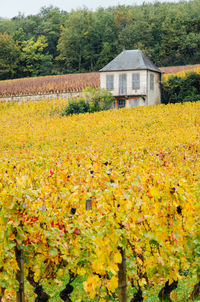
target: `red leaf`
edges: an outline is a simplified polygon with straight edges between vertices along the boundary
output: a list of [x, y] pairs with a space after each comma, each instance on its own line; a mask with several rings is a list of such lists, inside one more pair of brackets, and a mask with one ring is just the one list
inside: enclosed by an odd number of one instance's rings
[[54, 171], [50, 170], [49, 173], [50, 171], [50, 176], [52, 176], [56, 173]]
[[73, 233], [77, 235], [80, 235], [81, 234], [81, 230], [80, 229], [76, 227]]

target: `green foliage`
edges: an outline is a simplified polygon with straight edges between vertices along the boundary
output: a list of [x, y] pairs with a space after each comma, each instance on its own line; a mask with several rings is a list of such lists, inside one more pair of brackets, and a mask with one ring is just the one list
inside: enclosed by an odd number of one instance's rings
[[67, 115], [76, 114], [85, 113], [89, 111], [89, 105], [83, 100], [78, 100], [80, 101], [74, 100], [70, 100], [63, 113], [63, 115]]
[[63, 72], [76, 72], [95, 71], [101, 68], [121, 50], [121, 46], [117, 44], [117, 33], [114, 21], [115, 9], [105, 10], [101, 8], [96, 12], [92, 12], [87, 9], [81, 9], [72, 11], [64, 26], [63, 25], [58, 45], [58, 49], [60, 54], [57, 59], [62, 63], [63, 68]]
[[183, 78], [175, 76], [170, 78], [167, 82], [163, 84], [162, 91], [162, 103], [167, 104], [167, 103], [188, 102], [188, 101], [192, 102], [200, 100], [200, 74], [199, 74], [192, 72], [190, 73], [189, 73]]
[[[10, 20], [6, 20], [2, 19], [0, 23], [0, 33], [9, 33], [18, 46], [19, 48], [18, 60], [20, 56], [21, 61], [19, 65], [17, 61], [13, 63], [18, 65], [17, 69], [14, 77], [25, 77], [29, 76], [42, 75], [59, 74], [61, 70], [62, 64], [59, 68], [57, 60], [55, 62], [55, 58], [58, 54], [57, 45], [61, 30], [61, 26], [64, 25], [68, 15], [68, 13], [60, 10], [61, 9], [51, 6], [47, 7], [42, 7], [38, 15], [30, 15], [26, 17], [22, 14], [19, 13], [18, 15]], [[35, 54], [35, 46], [33, 44], [37, 44], [38, 40], [41, 40], [41, 34], [44, 38], [45, 48], [43, 49], [42, 54], [37, 62], [31, 62], [30, 54], [33, 50], [33, 57]], [[4, 74], [2, 78], [3, 79], [13, 78], [10, 74]], [[0, 61], [3, 56], [1, 58], [1, 49], [0, 52]], [[33, 64], [36, 68], [32, 67]], [[30, 47], [30, 50], [27, 49]]]
[[77, 71], [82, 72], [86, 70], [93, 70], [93, 67], [98, 48], [99, 42], [98, 32], [96, 32], [96, 24], [95, 15], [90, 11], [86, 9], [74, 11], [71, 13], [62, 30], [58, 45], [58, 49], [60, 53], [58, 59], [63, 62], [68, 72], [72, 72]]
[[[0, 33], [9, 33], [19, 47], [20, 52], [23, 56], [24, 43], [29, 45], [31, 40], [35, 42], [43, 35], [47, 44], [43, 51], [44, 56], [40, 67], [40, 71], [32, 72], [24, 70], [17, 64], [17, 57], [13, 64], [17, 66], [15, 77], [25, 77], [31, 75], [43, 75], [97, 71], [105, 65], [124, 49], [134, 49], [139, 48], [158, 66], [179, 65], [194, 64], [199, 63], [200, 57], [200, 24], [199, 20], [200, 10], [199, 0], [192, 0], [190, 1], [179, 1], [175, 3], [166, 2], [144, 3], [140, 5], [110, 7], [106, 9], [100, 8], [95, 11], [91, 11], [85, 8], [81, 9], [73, 10], [69, 13], [52, 6], [42, 8], [38, 14], [34, 15], [25, 16], [21, 14], [9, 20], [2, 19], [0, 23]], [[5, 73], [2, 79], [7, 79], [13, 76], [9, 73]], [[0, 49], [0, 59], [2, 58]]]
[[60, 36], [62, 26], [65, 24], [66, 20], [68, 17], [68, 13], [63, 11], [60, 11], [59, 8], [53, 7], [54, 6], [51, 6], [47, 7], [42, 7], [40, 11], [39, 15], [42, 21], [41, 24], [41, 31], [46, 38], [48, 44], [47, 49], [48, 53], [52, 55], [54, 59], [58, 54], [59, 54], [57, 48], [58, 41]]
[[111, 108], [111, 104], [114, 98], [112, 94], [108, 91], [105, 89], [96, 88], [86, 87], [82, 92], [82, 97], [89, 106], [89, 112], [93, 112], [98, 111], [107, 110]]
[[13, 78], [16, 74], [18, 66], [19, 60], [19, 48], [13, 39], [12, 36], [6, 33], [2, 34], [0, 32], [0, 80], [2, 80], [6, 78]]
[[196, 95], [190, 96], [186, 96], [183, 100], [185, 101], [183, 102], [195, 102], [200, 100], [200, 94]]
[[32, 76], [43, 75], [49, 72], [49, 74], [52, 67], [52, 63], [51, 62], [52, 56], [46, 53], [45, 54], [45, 49], [48, 45], [45, 36], [40, 36], [35, 43], [32, 37], [30, 40], [22, 42], [21, 63], [23, 69], [23, 73], [27, 75], [28, 76]]
[[67, 115], [83, 113], [90, 112], [90, 113], [94, 112], [99, 111], [110, 109], [113, 98], [112, 94], [106, 90], [97, 88], [97, 89], [89, 87], [85, 88], [82, 93], [81, 97], [83, 98], [78, 101], [74, 99], [75, 100], [70, 100], [63, 113], [63, 115]]
[[7, 33], [11, 35], [15, 32], [15, 25], [13, 21], [8, 19], [1, 19], [0, 22], [0, 32], [3, 33]]

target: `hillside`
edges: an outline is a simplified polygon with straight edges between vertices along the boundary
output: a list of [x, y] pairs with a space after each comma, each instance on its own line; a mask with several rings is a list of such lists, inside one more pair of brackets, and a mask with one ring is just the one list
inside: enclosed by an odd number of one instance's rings
[[[120, 298], [120, 293], [127, 290], [128, 300], [132, 299], [136, 293], [146, 301], [158, 301], [159, 291], [167, 284], [171, 284], [171, 297], [175, 302], [187, 301], [198, 278], [199, 263], [200, 179], [200, 102], [164, 105], [105, 111], [92, 114], [83, 114], [66, 117], [61, 116], [62, 109], [67, 102], [62, 101], [11, 103], [0, 103], [0, 227], [0, 292], [6, 301], [15, 301], [19, 282], [23, 277], [23, 269], [17, 262], [23, 249], [23, 256], [20, 261], [24, 263], [25, 293], [26, 299], [31, 302], [42, 292], [48, 294], [49, 302], [61, 302], [59, 295], [66, 287], [65, 295], [73, 301], [114, 301], [125, 301]], [[121, 264], [122, 260], [128, 265], [126, 274]], [[120, 279], [120, 273], [126, 277], [127, 283]]]

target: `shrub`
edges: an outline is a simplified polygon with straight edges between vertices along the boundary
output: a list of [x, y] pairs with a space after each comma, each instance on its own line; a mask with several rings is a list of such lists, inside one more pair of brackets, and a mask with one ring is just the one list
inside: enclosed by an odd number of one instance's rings
[[169, 80], [163, 84], [162, 91], [162, 103], [166, 104], [169, 103], [185, 102], [190, 101], [197, 101], [199, 100], [200, 90], [200, 74], [194, 73], [196, 72], [192, 72], [187, 74], [184, 78], [178, 77], [176, 76], [169, 78]]
[[78, 101], [79, 113], [85, 113], [89, 111], [89, 106], [84, 100], [80, 100]]
[[79, 101], [75, 100], [70, 100], [64, 111], [63, 115], [78, 114], [80, 113], [101, 111], [110, 109], [112, 101], [114, 98], [110, 92], [104, 89], [87, 87], [83, 91], [81, 95], [83, 97]]
[[80, 101], [74, 100], [70, 100], [64, 111], [63, 115], [77, 114], [81, 113], [85, 113], [89, 111], [89, 105], [83, 100], [78, 100]]
[[200, 101], [200, 94], [196, 94], [198, 95], [188, 96], [186, 96], [183, 101], [184, 102], [193, 102]]
[[114, 98], [110, 91], [105, 90], [107, 89], [94, 88], [88, 87], [84, 89], [82, 93], [82, 97], [89, 106], [89, 112], [93, 112], [98, 111], [107, 110], [111, 108], [111, 105]]

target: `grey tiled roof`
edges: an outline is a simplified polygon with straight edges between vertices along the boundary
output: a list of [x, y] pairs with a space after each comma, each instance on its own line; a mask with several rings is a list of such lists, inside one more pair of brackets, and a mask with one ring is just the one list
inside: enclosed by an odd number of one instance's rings
[[120, 54], [104, 67], [100, 70], [100, 72], [105, 71], [111, 71], [140, 70], [149, 70], [161, 73], [161, 72], [140, 50], [124, 50], [124, 51], [120, 53]]

